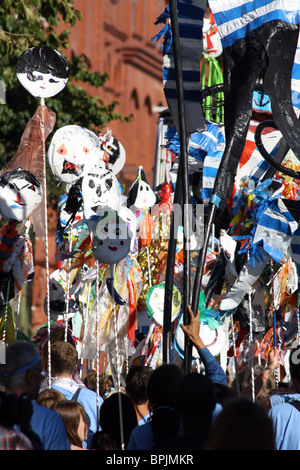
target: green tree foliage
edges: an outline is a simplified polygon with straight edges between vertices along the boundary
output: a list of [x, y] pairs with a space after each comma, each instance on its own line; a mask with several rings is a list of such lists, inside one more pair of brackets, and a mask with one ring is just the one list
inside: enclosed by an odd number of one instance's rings
[[[75, 9], [72, 0], [7, 0], [0, 2], [0, 62], [1, 96], [5, 102], [0, 105], [0, 169], [13, 157], [19, 145], [21, 137], [27, 123], [40, 103], [26, 91], [18, 81], [15, 71], [17, 61], [21, 53], [30, 47], [45, 44], [55, 49], [65, 56], [64, 50], [69, 48], [69, 40], [70, 30], [82, 17], [81, 12]], [[125, 117], [116, 111], [117, 101], [107, 105], [98, 97], [92, 96], [83, 89], [82, 84], [86, 83], [96, 89], [103, 86], [109, 77], [105, 74], [90, 71], [90, 63], [86, 55], [82, 54], [68, 60], [70, 71], [68, 83], [63, 91], [56, 96], [46, 100], [47, 107], [56, 113], [56, 123], [53, 133], [57, 128], [70, 124], [77, 124], [98, 132], [105, 130], [110, 120], [117, 120], [128, 121], [132, 116]], [[48, 193], [48, 201], [56, 200], [60, 191], [49, 167], [47, 171]], [[56, 27], [63, 22], [66, 28], [61, 33], [57, 32]], [[49, 145], [50, 135], [45, 145]]]

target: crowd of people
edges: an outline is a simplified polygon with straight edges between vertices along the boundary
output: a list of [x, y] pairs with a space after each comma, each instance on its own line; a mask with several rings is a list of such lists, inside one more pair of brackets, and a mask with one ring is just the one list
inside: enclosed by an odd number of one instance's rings
[[300, 450], [300, 436], [297, 428], [300, 423], [300, 348], [291, 351], [290, 358], [291, 384], [286, 384], [284, 389], [273, 389], [273, 379], [280, 362], [280, 354], [276, 348], [270, 351], [266, 366], [257, 372], [253, 381], [244, 382], [240, 392], [229, 382], [227, 373], [203, 343], [199, 335], [199, 318], [190, 310], [190, 324], [181, 326], [188, 338], [198, 350], [204, 369], [187, 373], [173, 363], [163, 364], [154, 369], [144, 365], [132, 365], [124, 379], [126, 385], [117, 388], [111, 375], [98, 376], [94, 370], [80, 381], [77, 374], [78, 354], [74, 345], [64, 340], [53, 342], [51, 349], [51, 378], [50, 387], [44, 364], [35, 344], [29, 341], [18, 340], [7, 344], [5, 364], [0, 364], [0, 450], [109, 450], [183, 452], [201, 450]]

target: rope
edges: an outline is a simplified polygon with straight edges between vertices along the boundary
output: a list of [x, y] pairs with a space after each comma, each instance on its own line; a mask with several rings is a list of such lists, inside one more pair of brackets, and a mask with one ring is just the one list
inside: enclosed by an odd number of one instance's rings
[[235, 373], [236, 381], [236, 385], [237, 393], [240, 394], [240, 388], [238, 372], [237, 355], [236, 343], [235, 339], [234, 326], [233, 314], [231, 314], [230, 317], [231, 326], [232, 336], [233, 347], [234, 355]]
[[3, 346], [5, 346], [6, 342], [6, 329], [7, 321], [8, 307], [9, 299], [10, 283], [10, 279], [9, 277], [8, 281], [6, 297], [5, 311], [4, 318], [3, 332], [2, 339]]
[[[69, 280], [70, 276], [69, 276], [71, 265], [71, 258], [69, 258], [68, 261], [67, 280], [67, 284], [66, 301], [66, 307], [64, 316], [65, 326], [65, 335], [64, 339], [66, 343], [67, 340], [68, 322], [69, 307], [70, 291], [70, 284]], [[72, 227], [70, 233], [69, 250], [69, 254], [72, 250]]]
[[253, 351], [254, 353], [253, 335], [252, 314], [251, 289], [248, 294], [249, 312], [249, 321], [250, 325], [249, 336], [249, 354], [252, 356], [250, 357], [251, 375], [252, 396], [253, 403], [255, 400], [255, 395], [254, 374], [254, 356]]
[[[274, 348], [278, 347], [277, 346], [276, 331], [275, 317], [274, 296], [274, 270], [273, 261], [271, 258], [270, 265], [270, 270], [271, 286], [270, 290], [271, 300], [270, 305], [272, 306], [270, 307], [273, 318], [273, 328]], [[276, 386], [276, 391], [278, 391], [279, 383], [278, 373], [278, 369], [275, 369], [274, 373]]]
[[[47, 189], [46, 166], [46, 156], [45, 147], [43, 144], [44, 175], [44, 212], [45, 221], [44, 219], [45, 227], [45, 241], [46, 263], [46, 286], [47, 290], [46, 294], [47, 318], [47, 323], [48, 337], [47, 341], [48, 351], [48, 388], [51, 388], [51, 334], [50, 327], [51, 329], [50, 306], [50, 297], [49, 280], [50, 276], [49, 263], [49, 250], [48, 231], [47, 208]], [[42, 142], [45, 143], [45, 128], [43, 116], [44, 114], [42, 111], [41, 131], [42, 129]], [[45, 103], [44, 98], [41, 98], [41, 104], [44, 109]]]
[[99, 393], [100, 379], [99, 357], [100, 355], [100, 343], [99, 320], [99, 311], [98, 307], [99, 297], [99, 263], [97, 259], [96, 261], [96, 282], [95, 286], [96, 304], [96, 359], [97, 357], [96, 366], [96, 377], [97, 407], [97, 426], [99, 426], [99, 408], [100, 402], [99, 398], [100, 392]]
[[115, 269], [115, 265], [111, 265], [111, 273], [113, 280], [112, 294], [113, 314], [113, 319], [114, 335], [115, 341], [116, 367], [117, 385], [118, 397], [119, 413], [120, 431], [121, 449], [124, 450], [125, 448], [124, 441], [123, 420], [122, 409], [121, 394], [120, 371], [120, 354], [118, 340], [117, 321], [115, 308], [114, 289]]

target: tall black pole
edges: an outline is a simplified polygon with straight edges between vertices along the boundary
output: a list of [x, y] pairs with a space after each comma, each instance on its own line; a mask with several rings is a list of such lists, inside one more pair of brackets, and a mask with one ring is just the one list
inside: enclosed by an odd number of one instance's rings
[[[180, 164], [178, 170], [176, 186], [181, 178], [182, 187], [183, 231], [184, 270], [182, 305], [184, 317], [184, 324], [188, 323], [187, 312], [187, 307], [190, 297], [190, 269], [189, 246], [190, 239], [189, 232], [189, 214], [188, 207], [189, 203], [188, 152], [188, 141], [186, 129], [185, 114], [184, 91], [183, 85], [181, 53], [180, 47], [177, 8], [177, 4], [176, 0], [169, 0], [170, 19], [172, 32], [172, 41], [175, 73], [176, 77], [176, 85], [179, 121], [177, 132], [179, 136], [180, 144]], [[170, 328], [170, 323], [172, 304], [169, 303], [170, 299], [170, 293], [166, 289], [164, 298], [169, 300], [165, 303], [164, 312], [164, 323], [163, 342], [166, 336], [167, 345], [169, 340], [170, 331], [166, 331]], [[184, 369], [187, 373], [190, 368], [191, 358], [186, 340], [185, 349]], [[174, 265], [167, 267], [166, 280], [172, 270], [173, 277]], [[177, 235], [170, 232], [170, 240]], [[170, 265], [173, 261], [173, 256], [170, 256]]]

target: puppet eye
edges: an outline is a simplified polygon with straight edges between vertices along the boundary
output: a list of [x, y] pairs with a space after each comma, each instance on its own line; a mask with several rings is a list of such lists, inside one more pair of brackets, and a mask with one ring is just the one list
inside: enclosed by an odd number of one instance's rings
[[50, 78], [49, 81], [49, 83], [58, 83], [58, 81], [53, 78]]
[[13, 183], [9, 183], [9, 188], [11, 189], [15, 189], [15, 185]]
[[63, 155], [67, 154], [67, 151], [64, 144], [63, 144], [57, 149], [57, 153], [61, 155]]
[[87, 147], [83, 147], [83, 149], [82, 149], [84, 153], [88, 154], [90, 151]]
[[29, 189], [33, 191], [36, 191], [36, 187], [34, 185], [30, 185], [32, 186], [29, 186]]
[[111, 178], [107, 179], [105, 182], [105, 186], [107, 190], [108, 188], [108, 190], [112, 188], [113, 182]]
[[28, 80], [34, 82], [38, 81], [39, 80], [43, 80], [43, 75], [35, 75], [31, 72], [28, 72], [27, 75]]

